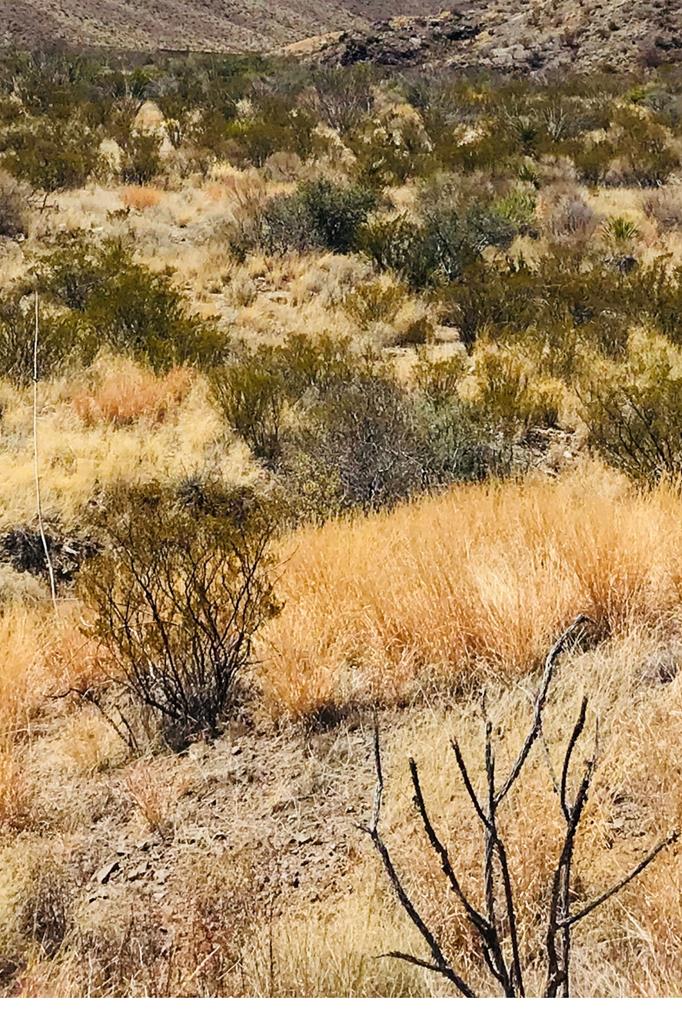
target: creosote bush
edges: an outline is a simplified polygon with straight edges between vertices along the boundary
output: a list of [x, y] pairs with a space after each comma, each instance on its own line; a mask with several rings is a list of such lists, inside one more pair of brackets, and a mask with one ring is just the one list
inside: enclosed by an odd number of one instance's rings
[[589, 431], [589, 443], [608, 462], [634, 478], [652, 482], [663, 476], [677, 477], [682, 471], [682, 364], [678, 350], [660, 341], [648, 341], [635, 347], [626, 362], [619, 364], [601, 364], [598, 372], [589, 376], [581, 387], [582, 414]]
[[101, 345], [107, 345], [114, 351], [144, 359], [157, 371], [182, 363], [209, 366], [222, 361], [228, 348], [228, 339], [212, 322], [189, 312], [183, 295], [173, 283], [171, 270], [155, 273], [134, 259], [130, 248], [116, 240], [95, 247], [80, 238], [63, 249], [55, 250], [39, 264], [40, 290], [49, 298], [72, 311], [72, 322], [81, 328], [93, 332]]
[[27, 234], [28, 228], [28, 215], [29, 211], [27, 199], [27, 190], [9, 174], [0, 170], [0, 237], [4, 236], [12, 238]]
[[373, 191], [358, 185], [339, 186], [325, 179], [301, 183], [293, 194], [273, 198], [264, 209], [262, 219], [258, 226], [259, 236], [250, 243], [254, 248], [258, 245], [269, 253], [281, 253], [291, 250], [305, 251], [318, 248], [340, 253], [346, 253], [357, 247], [358, 234], [377, 201]]
[[79, 591], [93, 615], [87, 632], [101, 644], [104, 681], [115, 688], [121, 725], [131, 743], [136, 742], [123, 711], [126, 696], [147, 710], [157, 722], [167, 742], [176, 747], [201, 732], [214, 735], [226, 718], [239, 712], [243, 705], [254, 637], [260, 626], [279, 611], [272, 583], [272, 561], [269, 546], [278, 521], [275, 510], [246, 491], [226, 492], [212, 483], [191, 482], [178, 494], [171, 494], [155, 483], [135, 490], [116, 490], [93, 518], [92, 528], [103, 551], [82, 573]]

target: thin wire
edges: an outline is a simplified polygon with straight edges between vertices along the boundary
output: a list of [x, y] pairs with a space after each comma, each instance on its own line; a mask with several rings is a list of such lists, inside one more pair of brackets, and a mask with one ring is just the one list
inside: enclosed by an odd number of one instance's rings
[[42, 506], [39, 465], [38, 427], [38, 359], [39, 337], [39, 300], [37, 289], [34, 294], [35, 308], [35, 325], [33, 351], [33, 429], [34, 451], [34, 470], [36, 505], [39, 531], [48, 570], [52, 603], [56, 614], [58, 609], [54, 571], [43, 524]]

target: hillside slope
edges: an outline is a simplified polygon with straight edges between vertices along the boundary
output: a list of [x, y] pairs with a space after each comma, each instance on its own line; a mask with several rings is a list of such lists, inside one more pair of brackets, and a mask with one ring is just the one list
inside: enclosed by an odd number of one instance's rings
[[438, 65], [485, 68], [503, 71], [533, 72], [563, 68], [582, 71], [605, 70], [627, 70], [637, 67], [679, 62], [682, 58], [682, 7], [676, 3], [638, 0], [466, 0], [439, 14], [397, 18], [375, 23], [369, 31], [357, 30], [340, 34], [333, 40], [320, 40], [316, 47], [311, 40], [307, 50], [327, 63], [345, 65], [364, 61], [393, 66]]
[[367, 29], [372, 20], [398, 14], [413, 14], [439, 10], [438, 1], [407, 0], [391, 3], [387, 0], [324, 0], [320, 4], [310, 0], [291, 0], [273, 6], [262, 0], [103, 0], [3, 0], [0, 45], [34, 46], [59, 40], [71, 45], [97, 46], [144, 50], [161, 48], [228, 51], [269, 49], [303, 37], [332, 30]]

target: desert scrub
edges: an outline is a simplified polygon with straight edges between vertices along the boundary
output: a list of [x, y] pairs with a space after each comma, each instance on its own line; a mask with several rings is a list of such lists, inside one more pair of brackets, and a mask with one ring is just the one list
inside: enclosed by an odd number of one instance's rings
[[[92, 326], [67, 310], [39, 310], [40, 358], [40, 370], [43, 377], [55, 372], [67, 363], [87, 363], [95, 354], [98, 343]], [[26, 385], [31, 381], [33, 374], [33, 345], [35, 330], [35, 307], [31, 296], [22, 296], [15, 294], [0, 302], [0, 372], [15, 384]]]
[[601, 363], [596, 373], [594, 367], [581, 386], [582, 414], [589, 431], [589, 444], [608, 462], [634, 478], [652, 482], [663, 476], [677, 477], [682, 469], [682, 397], [680, 385], [682, 364], [678, 350], [660, 339], [652, 340], [645, 338], [631, 344], [628, 361], [618, 364]]
[[341, 186], [323, 178], [314, 181], [301, 183], [292, 195], [276, 197], [269, 202], [264, 211], [260, 227], [261, 237], [255, 240], [266, 252], [283, 253], [291, 249], [301, 251], [319, 248], [338, 253], [346, 253], [357, 247], [358, 234], [377, 202], [375, 194], [369, 189], [356, 185]]
[[113, 491], [100, 511], [93, 516], [92, 529], [102, 546], [102, 552], [81, 575], [79, 592], [92, 614], [86, 633], [100, 644], [102, 683], [115, 691], [122, 732], [134, 747], [136, 741], [123, 710], [127, 698], [146, 709], [172, 747], [182, 746], [189, 738], [205, 732], [214, 736], [224, 719], [239, 712], [243, 705], [253, 641], [260, 626], [279, 611], [271, 579], [273, 566], [269, 546], [278, 521], [273, 508], [244, 490], [229, 492], [207, 482], [173, 495], [158, 485]]
[[94, 332], [101, 346], [107, 346], [115, 352], [147, 361], [154, 370], [165, 370], [174, 365], [185, 363], [208, 366], [223, 360], [229, 348], [229, 339], [214, 323], [188, 311], [183, 295], [173, 283], [170, 269], [157, 274], [136, 260], [130, 248], [117, 240], [94, 247], [85, 240], [78, 239], [66, 248], [53, 251], [37, 266], [41, 291], [51, 299], [73, 311], [74, 322]]
[[28, 190], [18, 182], [9, 174], [0, 170], [0, 236], [15, 237], [28, 234], [29, 213], [28, 198]]

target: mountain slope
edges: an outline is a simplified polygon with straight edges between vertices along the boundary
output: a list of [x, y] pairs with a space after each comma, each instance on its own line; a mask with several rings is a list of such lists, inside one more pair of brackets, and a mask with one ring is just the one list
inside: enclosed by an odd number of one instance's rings
[[0, 44], [32, 46], [60, 40], [71, 45], [98, 46], [131, 49], [155, 49], [160, 48], [229, 51], [270, 49], [313, 34], [337, 30], [367, 29], [371, 21], [399, 14], [417, 14], [441, 9], [438, 0], [399, 0], [398, 4], [385, 0], [300, 0], [271, 4], [264, 0], [3, 0], [0, 24]]
[[638, 66], [682, 62], [682, 4], [666, 0], [474, 0], [466, 0], [437, 15], [397, 18], [374, 24], [369, 31], [354, 30], [307, 47], [307, 52], [328, 63], [345, 65], [365, 61], [391, 66], [440, 65], [460, 67], [481, 67], [503, 71], [535, 72], [562, 68], [581, 71], [628, 70]]

